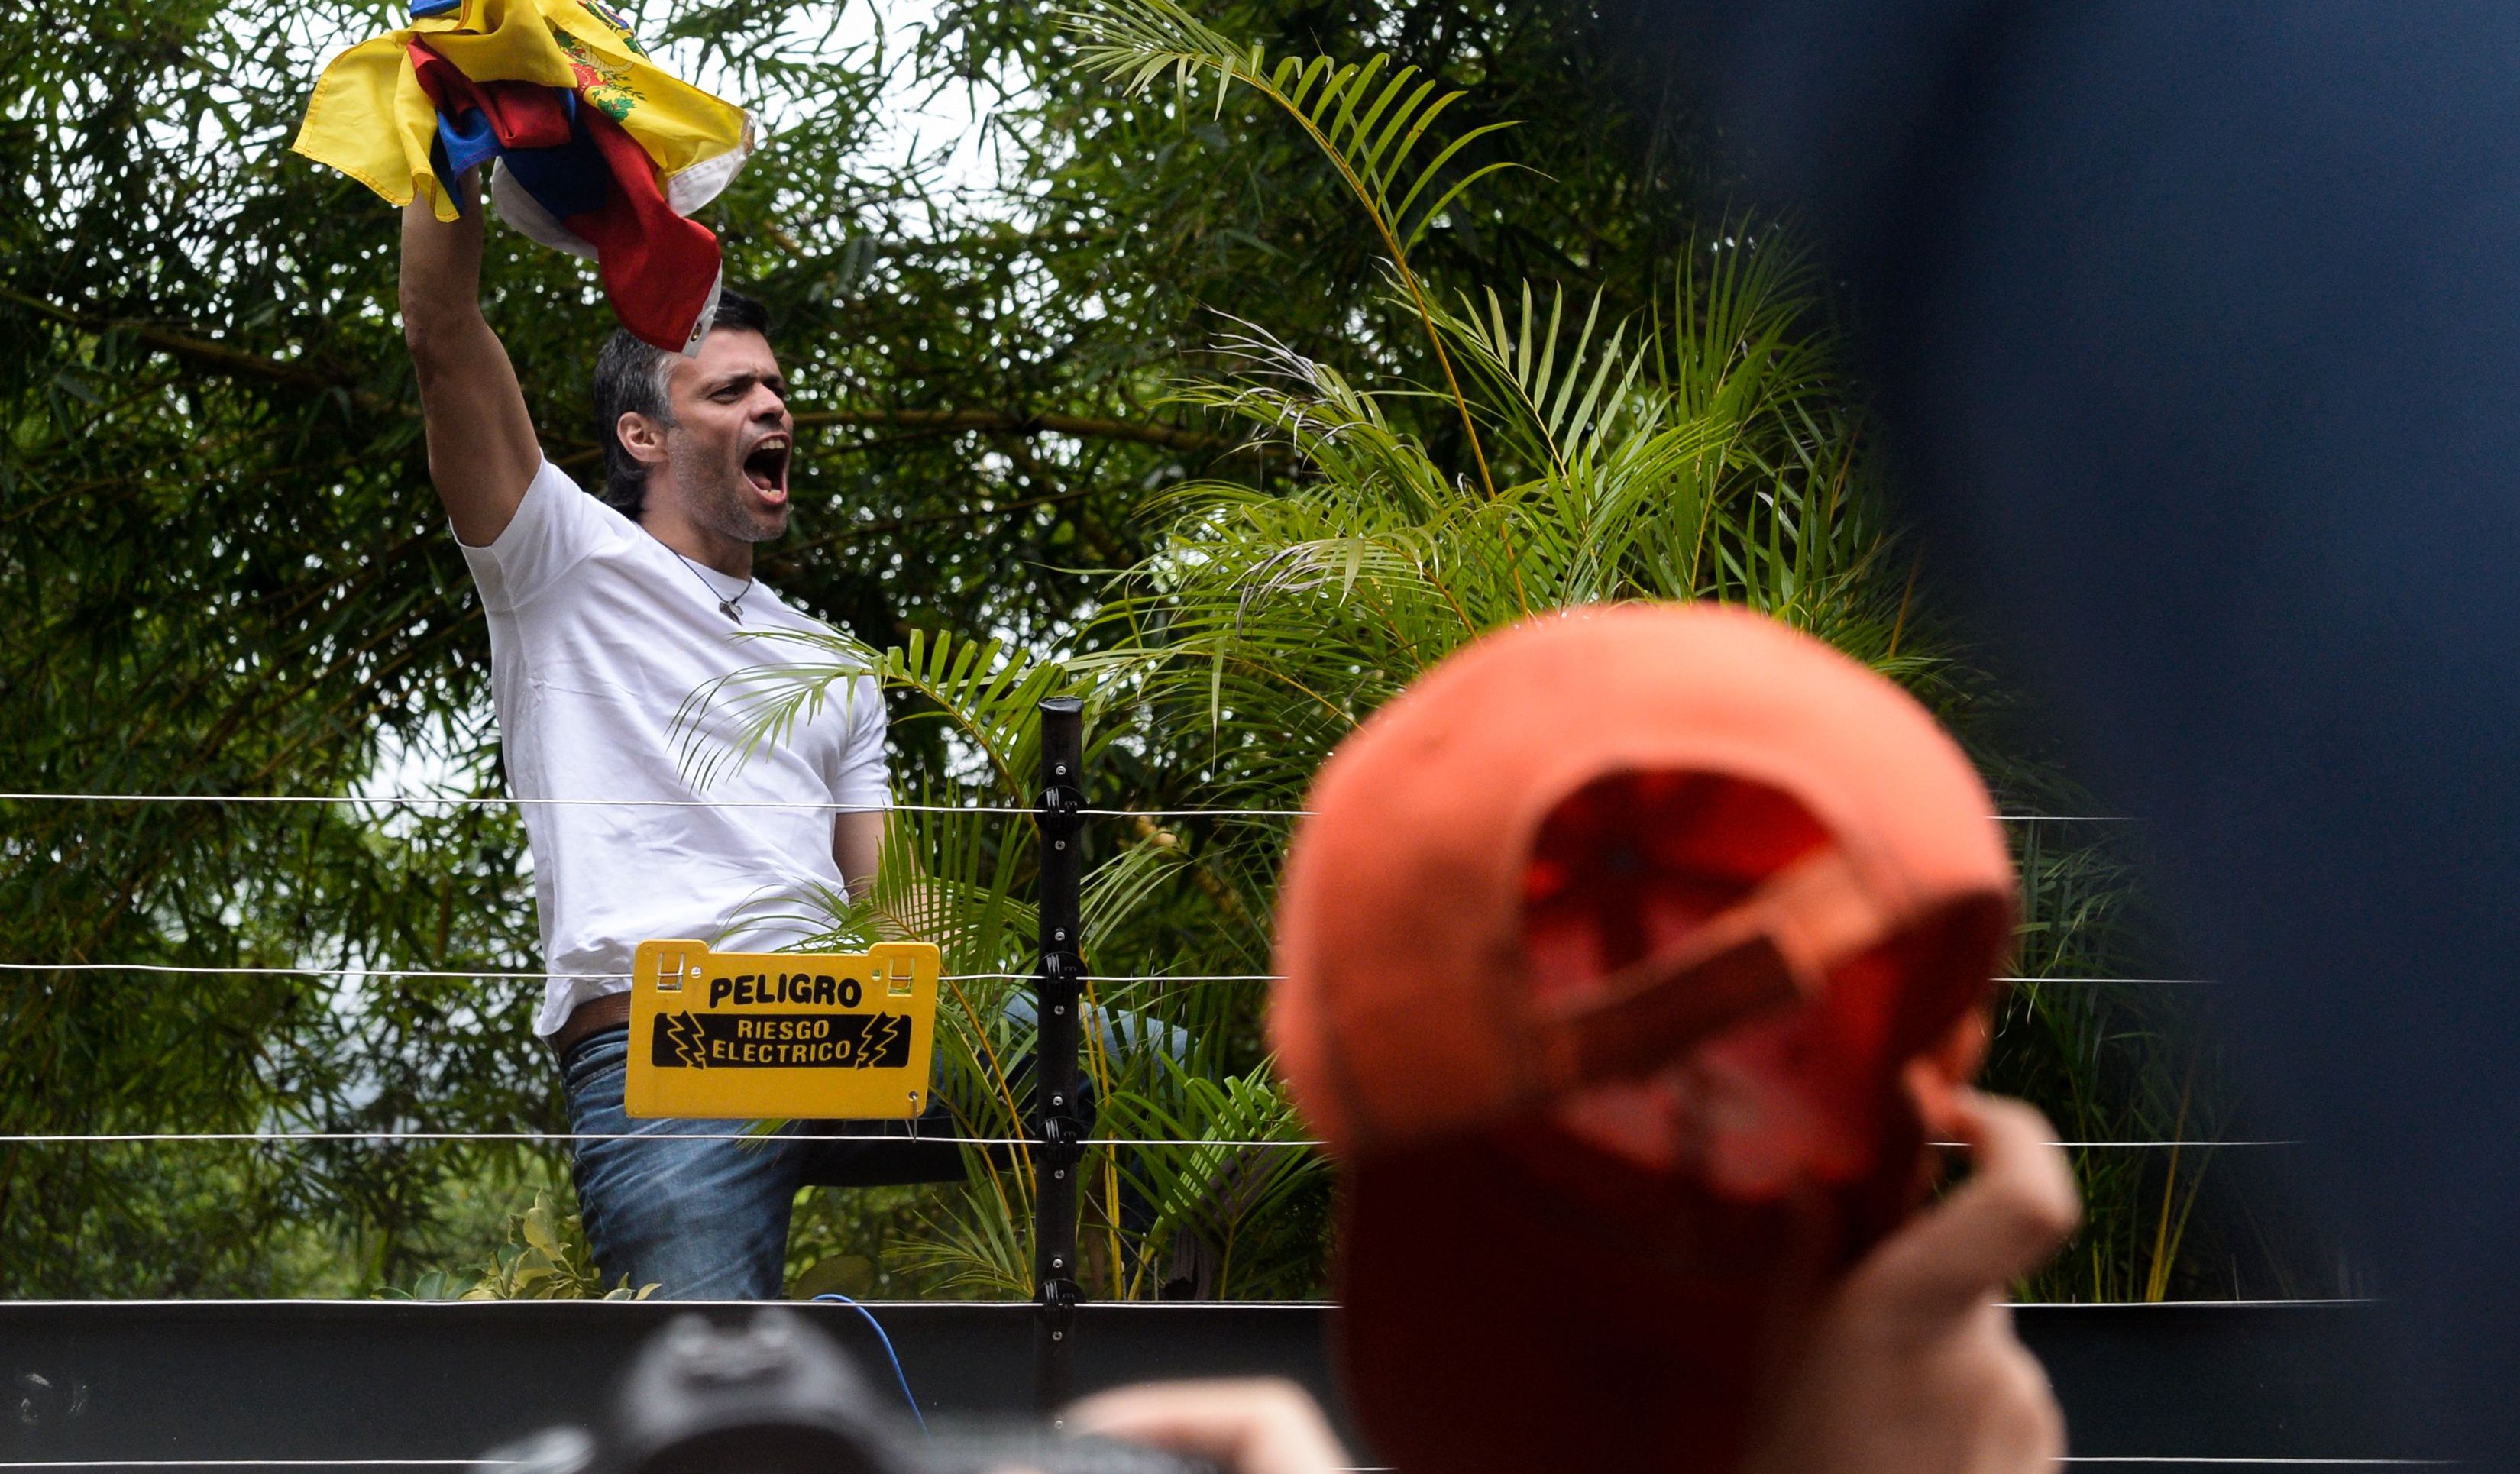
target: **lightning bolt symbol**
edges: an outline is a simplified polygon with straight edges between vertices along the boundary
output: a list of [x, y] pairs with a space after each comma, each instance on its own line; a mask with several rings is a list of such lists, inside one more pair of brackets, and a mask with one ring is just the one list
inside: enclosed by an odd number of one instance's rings
[[884, 1012], [876, 1014], [861, 1039], [855, 1066], [862, 1069], [873, 1067], [899, 1039], [908, 1020], [906, 1016]]
[[703, 1031], [689, 1010], [666, 1015], [665, 1022], [670, 1043], [685, 1063], [694, 1068], [706, 1068], [706, 1061]]

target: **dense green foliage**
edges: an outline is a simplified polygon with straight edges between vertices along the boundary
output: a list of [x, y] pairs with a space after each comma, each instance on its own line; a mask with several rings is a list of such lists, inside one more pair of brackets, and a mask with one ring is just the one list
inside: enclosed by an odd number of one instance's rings
[[[1287, 806], [1336, 736], [1447, 648], [1527, 610], [1598, 598], [1731, 598], [1770, 607], [1909, 682], [1975, 736], [2009, 795], [2034, 803], [2055, 790], [1986, 719], [2002, 703], [1914, 606], [1816, 279], [1775, 233], [1703, 213], [1692, 139], [1587, 4], [1219, 4], [1201, 19], [1271, 56], [1388, 57], [1461, 92], [1418, 147], [1437, 183], [1402, 209], [1414, 173], [1377, 182], [1296, 71], [1219, 77], [1208, 38], [1164, 6], [1127, 6], [1099, 58], [1038, 9], [949, 4], [916, 31], [872, 35], [847, 13], [739, 0], [641, 17], [668, 63], [761, 110], [774, 142], [710, 214], [737, 278], [773, 302], [800, 409], [796, 526], [761, 574], [855, 639], [814, 658], [887, 671], [904, 796], [1021, 795], [1028, 701], [1062, 684], [1094, 692], [1099, 798], [1155, 807]], [[427, 488], [393, 302], [390, 212], [283, 149], [320, 59], [392, 22], [383, 6], [113, 1], [0, 24], [0, 147], [19, 197], [0, 217], [0, 763], [11, 790], [229, 793], [499, 792], [477, 606]], [[0, 803], [0, 890], [14, 960], [317, 971], [0, 973], [0, 1133], [557, 1128], [555, 1074], [525, 1032], [536, 959], [520, 831], [503, 809]], [[551, 1154], [499, 1143], [0, 1146], [0, 1294], [362, 1293], [450, 1273], [469, 1285], [555, 1166]], [[1095, 1293], [1300, 1294], [1317, 1288], [1326, 1178], [1303, 1154], [1167, 1148], [1096, 1161]], [[1992, 1068], [2084, 1139], [2215, 1136], [2210, 1080], [2160, 993], [2058, 983], [2013, 996]], [[1279, 825], [1199, 820], [1102, 832], [1090, 920], [1101, 972], [1262, 972]], [[841, 1289], [1003, 1294], [1024, 1282], [1020, 1168], [955, 1189], [813, 1194], [792, 1256]], [[2193, 1219], [2195, 1158], [2085, 1152], [2093, 1228], [2041, 1288], [2081, 1297], [2275, 1289], [2236, 1201]], [[1298, 1135], [1266, 1083], [1252, 984], [1215, 982], [1102, 1000], [1186, 1024], [1196, 1043], [1183, 1069], [1104, 1057], [1104, 1131], [1143, 1137]], [[939, 815], [899, 826], [878, 909], [949, 940], [957, 971], [1019, 970], [1028, 948], [1024, 827]], [[585, 371], [608, 319], [579, 264], [494, 231], [487, 292], [554, 458], [586, 469]], [[2122, 875], [2083, 832], [2038, 826], [2026, 971], [2083, 977], [2141, 970]], [[984, 985], [963, 1000], [951, 1053], [967, 1082], [1022, 1050]], [[984, 120], [924, 152], [886, 134], [884, 110], [925, 95]], [[1193, 91], [1123, 85], [1169, 47], [1192, 60]], [[1006, 1093], [969, 1089], [971, 1124], [1005, 1127]], [[876, 924], [867, 909], [834, 908], [837, 933]]]

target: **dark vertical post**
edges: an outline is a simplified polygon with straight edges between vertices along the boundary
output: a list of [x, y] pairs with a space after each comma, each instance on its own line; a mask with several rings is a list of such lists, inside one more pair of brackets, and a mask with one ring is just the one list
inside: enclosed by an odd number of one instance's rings
[[1040, 1039], [1035, 1070], [1035, 1171], [1036, 1393], [1040, 1408], [1050, 1413], [1072, 1398], [1074, 1308], [1082, 1296], [1077, 1281], [1078, 1172], [1083, 1132], [1077, 1101], [1083, 966], [1081, 928], [1081, 809], [1084, 803], [1082, 701], [1061, 696], [1040, 702], [1043, 789], [1038, 812], [1040, 832], [1039, 933], [1041, 960], [1036, 1001]]

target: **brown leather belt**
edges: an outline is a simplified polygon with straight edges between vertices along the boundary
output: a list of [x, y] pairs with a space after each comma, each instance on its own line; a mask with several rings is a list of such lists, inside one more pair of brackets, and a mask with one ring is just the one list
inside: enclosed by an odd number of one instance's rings
[[628, 1024], [631, 1014], [631, 996], [628, 990], [600, 996], [577, 1006], [550, 1040], [556, 1053], [564, 1058], [575, 1046], [593, 1034], [607, 1028]]

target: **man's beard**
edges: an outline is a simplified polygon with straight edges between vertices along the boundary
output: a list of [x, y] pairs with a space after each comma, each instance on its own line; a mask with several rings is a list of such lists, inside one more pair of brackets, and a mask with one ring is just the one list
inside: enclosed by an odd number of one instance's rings
[[680, 446], [672, 445], [679, 432], [669, 432], [669, 450], [686, 452], [676, 456], [678, 478], [683, 480], [689, 514], [694, 521], [709, 531], [738, 542], [755, 544], [777, 539], [787, 531], [788, 507], [786, 503], [765, 511], [753, 505], [757, 494], [740, 467], [730, 469], [723, 463], [721, 455], [707, 455], [687, 440]]
[[787, 531], [788, 508], [786, 504], [765, 511], [751, 504], [757, 494], [740, 472], [730, 474], [722, 471], [711, 476], [696, 499], [695, 517], [711, 530], [736, 541], [755, 544], [777, 539]]

